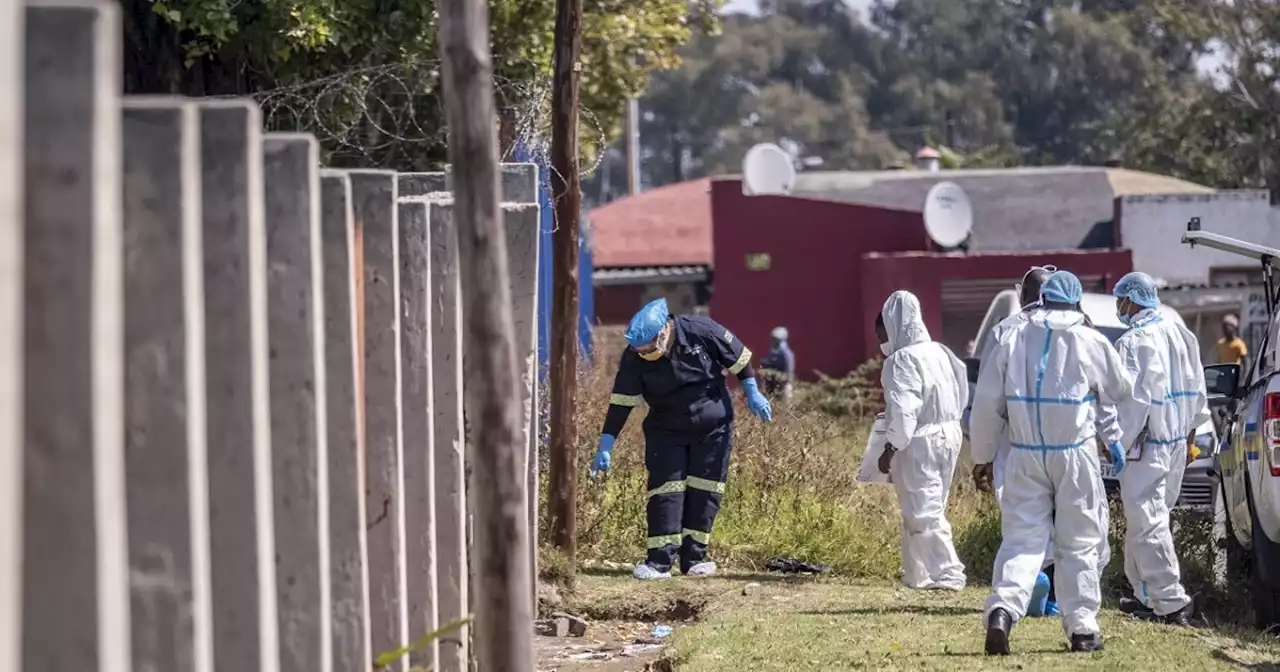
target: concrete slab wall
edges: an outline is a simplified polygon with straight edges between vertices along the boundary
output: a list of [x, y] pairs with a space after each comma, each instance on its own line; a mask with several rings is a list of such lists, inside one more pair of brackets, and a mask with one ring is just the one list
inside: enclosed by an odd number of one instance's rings
[[[396, 174], [389, 171], [351, 171], [354, 216], [363, 238], [364, 326], [364, 392], [368, 535], [371, 640], [373, 655], [397, 649], [409, 641], [406, 595], [404, 469], [400, 353], [399, 245]], [[402, 660], [395, 668], [403, 672], [406, 668]]]
[[[0, 461], [0, 527], [10, 538], [0, 546], [0, 671], [38, 670], [253, 672], [354, 670], [436, 628], [471, 614], [469, 477], [464, 406], [464, 324], [457, 235], [447, 174], [322, 170], [313, 136], [263, 133], [260, 109], [249, 99], [121, 98], [119, 8], [107, 0], [27, 0], [20, 17], [12, 0], [0, 4], [0, 169], [0, 436], [23, 448]], [[536, 344], [538, 242], [537, 175], [533, 165], [508, 165], [501, 174], [521, 375], [528, 521], [538, 519]], [[469, 633], [465, 625], [389, 666], [403, 672], [411, 665], [451, 671], [470, 669]]]
[[272, 465], [268, 365], [266, 232], [261, 112], [252, 100], [200, 101], [201, 146], [205, 321], [207, 440], [209, 484], [214, 663], [217, 672], [274, 671], [278, 669], [274, 509], [272, 499]]
[[69, 0], [33, 0], [26, 3], [23, 73], [24, 181], [23, 337], [22, 670], [130, 670], [130, 633], [124, 479], [123, 294], [123, 244], [121, 226], [121, 167], [119, 21], [116, 3]]
[[350, 177], [339, 171], [321, 172], [322, 253], [324, 273], [327, 427], [330, 506], [329, 510], [332, 661], [333, 670], [359, 670], [371, 660], [370, 646], [365, 493], [365, 463], [364, 438], [361, 429], [357, 358], [363, 353], [358, 340], [355, 281], [357, 267]]
[[123, 203], [124, 229], [126, 478], [133, 662], [135, 669], [212, 671], [208, 485], [206, 454], [203, 259], [201, 247], [201, 174], [198, 109], [194, 104], [178, 98], [126, 99], [123, 111]]
[[326, 672], [331, 669], [330, 640], [327, 425], [325, 395], [323, 289], [320, 232], [319, 146], [314, 137], [300, 134], [268, 134], [264, 140], [264, 173], [266, 192], [270, 372], [273, 494], [276, 534], [276, 567], [281, 671], [288, 672]]

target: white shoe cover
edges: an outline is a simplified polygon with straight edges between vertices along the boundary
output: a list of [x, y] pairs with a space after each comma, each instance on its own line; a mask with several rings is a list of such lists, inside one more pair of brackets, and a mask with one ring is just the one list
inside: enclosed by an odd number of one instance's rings
[[711, 576], [717, 573], [717, 564], [713, 561], [703, 561], [692, 566], [686, 574], [690, 576]]
[[633, 572], [634, 579], [643, 580], [658, 580], [671, 578], [670, 572], [660, 572], [648, 564], [641, 563], [636, 565]]

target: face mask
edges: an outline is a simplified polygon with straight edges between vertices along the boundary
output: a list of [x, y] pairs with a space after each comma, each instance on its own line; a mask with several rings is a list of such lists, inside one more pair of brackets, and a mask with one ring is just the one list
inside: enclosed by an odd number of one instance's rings
[[887, 343], [880, 343], [880, 350], [887, 358], [891, 353], [890, 345], [886, 342]]
[[653, 350], [637, 353], [641, 358], [647, 361], [655, 361], [665, 356], [671, 342], [673, 334], [672, 324], [668, 323], [655, 340]]
[[1125, 303], [1129, 299], [1125, 299], [1117, 308], [1117, 317], [1120, 322], [1126, 326], [1131, 326], [1133, 317], [1124, 310]]

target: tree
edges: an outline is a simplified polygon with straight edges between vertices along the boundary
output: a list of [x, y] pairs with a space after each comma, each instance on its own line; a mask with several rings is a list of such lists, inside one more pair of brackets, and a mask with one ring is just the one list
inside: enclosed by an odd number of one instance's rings
[[[337, 163], [422, 169], [445, 161], [437, 56], [435, 1], [429, 0], [123, 0], [127, 43], [125, 80], [128, 93], [178, 93], [190, 95], [244, 95], [275, 91], [276, 124], [318, 132]], [[678, 65], [678, 50], [695, 32], [716, 30], [715, 0], [586, 0], [583, 58], [584, 136], [596, 129], [607, 138], [616, 137], [626, 95], [640, 92], [650, 71]], [[545, 122], [548, 104], [555, 3], [523, 0], [490, 0], [495, 81], [506, 140], [517, 134], [550, 137]]]
[[[1217, 187], [1280, 187], [1280, 2], [1254, 0], [878, 0], [865, 22], [841, 0], [762, 0], [760, 14], [726, 17], [720, 37], [698, 37], [684, 48], [681, 68], [654, 74], [642, 107], [643, 174], [648, 185], [737, 170], [744, 151], [754, 142], [775, 141], [797, 154], [822, 156], [826, 169], [884, 168], [927, 144], [943, 149], [954, 165], [1097, 164], [1117, 156], [1129, 167], [1165, 173]], [[1221, 75], [1211, 82], [1197, 72], [1200, 59], [1216, 51], [1227, 55]]]
[[1180, 177], [1223, 188], [1265, 188], [1280, 191], [1280, 65], [1280, 4], [1258, 0], [1204, 0], [1152, 0], [1148, 13], [1153, 31], [1199, 55], [1212, 51], [1222, 63], [1214, 81], [1200, 81], [1136, 111], [1127, 118], [1126, 155]]

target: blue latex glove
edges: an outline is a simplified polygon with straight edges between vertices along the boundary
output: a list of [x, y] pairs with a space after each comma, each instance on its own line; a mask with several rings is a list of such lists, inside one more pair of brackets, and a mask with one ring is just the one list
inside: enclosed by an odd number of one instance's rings
[[766, 422], [771, 422], [772, 418], [772, 411], [770, 402], [759, 390], [758, 384], [755, 378], [749, 378], [742, 382], [746, 394], [749, 410], [758, 417]]
[[593, 459], [591, 475], [594, 477], [599, 473], [607, 473], [611, 465], [611, 455], [615, 438], [614, 436], [606, 434], [601, 436], [598, 448]]
[[1119, 442], [1113, 442], [1108, 448], [1113, 469], [1113, 474], [1119, 475], [1123, 469], [1126, 463], [1125, 452]]

